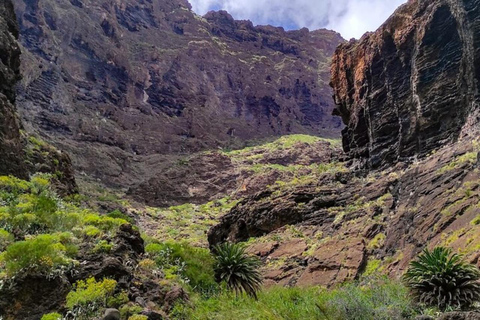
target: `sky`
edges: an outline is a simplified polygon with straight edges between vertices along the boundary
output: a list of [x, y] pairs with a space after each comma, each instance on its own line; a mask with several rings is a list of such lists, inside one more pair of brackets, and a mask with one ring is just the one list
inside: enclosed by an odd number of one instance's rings
[[256, 25], [270, 24], [276, 26], [281, 26], [288, 30], [306, 27], [312, 30], [325, 28], [337, 31], [346, 39], [359, 38], [367, 31], [375, 31], [395, 10], [400, 5], [407, 2], [407, 0], [189, 0], [197, 14], [203, 15], [210, 10], [227, 10], [235, 19], [250, 20]]

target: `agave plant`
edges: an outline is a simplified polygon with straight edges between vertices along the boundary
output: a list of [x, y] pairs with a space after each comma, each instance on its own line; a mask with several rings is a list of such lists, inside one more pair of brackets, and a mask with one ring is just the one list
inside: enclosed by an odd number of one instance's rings
[[409, 267], [403, 278], [407, 286], [417, 301], [428, 306], [437, 306], [441, 311], [450, 308], [465, 309], [471, 307], [473, 303], [480, 301], [480, 270], [475, 266], [464, 261], [462, 256], [454, 253], [448, 248], [438, 247], [431, 251], [426, 249], [418, 256], [416, 260], [411, 262]]
[[259, 291], [262, 284], [262, 279], [259, 271], [260, 261], [257, 257], [249, 255], [245, 252], [245, 247], [239, 244], [235, 244], [227, 242], [216, 246], [213, 249], [215, 260], [214, 268], [216, 281], [219, 282], [225, 281], [228, 288], [236, 292], [237, 296], [240, 292], [244, 292], [257, 299], [257, 292]]

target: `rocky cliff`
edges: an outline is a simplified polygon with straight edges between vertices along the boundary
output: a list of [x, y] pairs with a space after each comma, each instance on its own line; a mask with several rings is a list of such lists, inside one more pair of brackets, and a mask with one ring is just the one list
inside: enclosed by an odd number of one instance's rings
[[0, 6], [0, 156], [0, 175], [12, 175], [22, 178], [27, 178], [31, 174], [38, 172], [56, 173], [57, 186], [62, 193], [72, 193], [77, 190], [69, 157], [43, 142], [24, 133], [21, 123], [17, 115], [15, 86], [20, 78], [20, 48], [16, 40], [19, 34], [13, 6], [10, 1], [1, 1]]
[[265, 26], [254, 27], [250, 21], [235, 21], [227, 12], [211, 12], [203, 17], [195, 15], [185, 0], [130, 0], [126, 1], [88, 0], [15, 0], [24, 54], [23, 59], [24, 78], [20, 90], [20, 103], [28, 129], [39, 133], [71, 153], [78, 171], [101, 179], [112, 186], [123, 186], [141, 181], [157, 172], [167, 160], [157, 155], [188, 153], [209, 148], [242, 145], [243, 141], [290, 133], [305, 133], [321, 135], [336, 135], [341, 128], [341, 121], [332, 117], [333, 103], [328, 85], [330, 58], [338, 44], [343, 41], [339, 34], [327, 30], [309, 31], [305, 29], [287, 32], [280, 28]]
[[[317, 184], [263, 192], [239, 202], [209, 233], [209, 243], [213, 245], [226, 240], [241, 241], [256, 238], [250, 250], [264, 259], [266, 266], [264, 272], [267, 282], [288, 285], [330, 285], [365, 274], [384, 272], [396, 276], [402, 274], [409, 262], [424, 248], [438, 245], [449, 246], [466, 255], [470, 262], [480, 265], [480, 182], [479, 164], [478, 115], [480, 51], [480, 1], [410, 1], [402, 7], [375, 33], [367, 34], [358, 42], [353, 41], [338, 48], [333, 60], [332, 83], [335, 93], [336, 111], [348, 126], [343, 132], [343, 147], [350, 157], [357, 160], [349, 171], [332, 171], [320, 178]], [[367, 176], [358, 175], [360, 168]]]
[[384, 167], [392, 163], [424, 156], [447, 143], [456, 141], [462, 136], [478, 128], [480, 66], [480, 23], [478, 17], [480, 9], [480, 1], [468, 0], [421, 1], [417, 0], [404, 5], [375, 33], [366, 34], [358, 41], [352, 41], [339, 47], [334, 55], [331, 84], [334, 89], [336, 107], [335, 114], [341, 116], [346, 126], [343, 132], [344, 150], [363, 167], [374, 168]]

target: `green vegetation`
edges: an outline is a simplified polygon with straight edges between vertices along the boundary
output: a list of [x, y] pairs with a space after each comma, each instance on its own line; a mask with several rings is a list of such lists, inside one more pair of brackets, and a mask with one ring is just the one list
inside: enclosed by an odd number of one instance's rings
[[453, 161], [445, 166], [439, 169], [440, 174], [441, 173], [445, 173], [454, 169], [463, 164], [469, 162], [474, 164], [477, 159], [477, 151], [472, 151], [474, 152], [470, 152], [458, 157], [458, 158]]
[[115, 280], [110, 279], [106, 279], [97, 282], [94, 278], [90, 278], [84, 281], [78, 281], [72, 291], [67, 296], [66, 306], [74, 313], [77, 319], [83, 319], [87, 320], [99, 315], [99, 311], [103, 308], [107, 306], [107, 299], [112, 296], [116, 287], [117, 283]]
[[259, 271], [260, 263], [259, 259], [257, 257], [248, 255], [245, 251], [245, 247], [239, 244], [235, 244], [226, 242], [215, 247], [214, 250], [215, 262], [214, 269], [217, 282], [226, 282], [228, 288], [235, 291], [238, 295], [243, 292], [257, 299], [257, 292], [259, 291], [262, 284], [262, 279]]
[[67, 272], [77, 263], [76, 259], [81, 244], [87, 244], [93, 252], [108, 252], [113, 245], [108, 241], [116, 232], [121, 225], [128, 223], [123, 217], [109, 216], [102, 216], [90, 210], [78, 207], [77, 203], [59, 198], [50, 186], [50, 175], [38, 174], [31, 177], [29, 182], [12, 177], [0, 176], [0, 281], [7, 281], [22, 273], [33, 273], [51, 276]]
[[141, 261], [141, 267], [146, 271], [151, 272], [162, 272], [165, 279], [186, 285], [191, 289], [197, 292], [208, 295], [218, 290], [218, 286], [215, 281], [213, 267], [214, 262], [209, 250], [207, 249], [192, 246], [187, 243], [168, 242], [164, 243], [153, 242], [146, 245], [145, 251], [150, 259]]
[[128, 320], [148, 320], [148, 317], [143, 315], [134, 315], [130, 317], [129, 316]]
[[47, 234], [36, 236], [28, 240], [16, 242], [8, 247], [7, 250], [0, 255], [0, 262], [3, 265], [8, 276], [12, 277], [19, 273], [32, 272], [43, 273], [47, 274], [53, 270], [57, 270], [64, 266], [68, 266], [73, 260], [68, 255], [66, 246], [71, 240], [68, 234], [57, 234], [53, 235]]
[[453, 254], [451, 249], [443, 247], [438, 247], [431, 251], [426, 249], [419, 255], [415, 261], [412, 261], [409, 268], [404, 276], [405, 283], [410, 289], [413, 295], [417, 301], [427, 306], [433, 306], [443, 310], [450, 308], [461, 309], [469, 308], [474, 303], [480, 301], [480, 285], [478, 281], [480, 278], [480, 270], [474, 266], [463, 261], [461, 256], [457, 254]]
[[62, 320], [62, 318], [63, 318], [61, 314], [57, 313], [48, 313], [50, 314], [43, 315], [41, 319], [42, 320]]
[[192, 297], [192, 303], [182, 304], [177, 305], [174, 311], [174, 317], [178, 319], [217, 320], [240, 319], [262, 319], [267, 320], [290, 319], [348, 320], [397, 319], [406, 319], [413, 318], [416, 313], [412, 303], [408, 297], [408, 291], [402, 284], [383, 278], [375, 278], [347, 284], [335, 289], [328, 289], [316, 287], [306, 288], [296, 288], [274, 287], [264, 290], [258, 294], [258, 300], [246, 295], [235, 296], [228, 292], [223, 292], [208, 299], [197, 296]]
[[[478, 215], [478, 216], [474, 218], [471, 222], [471, 225], [475, 226], [480, 225], [480, 215]], [[1, 238], [1, 232], [0, 234], [0, 240]], [[1, 239], [0, 242], [1, 244]]]
[[148, 208], [148, 213], [156, 219], [151, 223], [155, 223], [154, 234], [150, 235], [160, 241], [187, 241], [192, 245], [202, 247], [207, 247], [207, 242], [206, 235], [209, 229], [217, 223], [219, 218], [225, 214], [239, 202], [229, 197], [226, 197], [221, 199], [209, 202], [202, 205], [186, 204], [162, 209], [154, 208]]

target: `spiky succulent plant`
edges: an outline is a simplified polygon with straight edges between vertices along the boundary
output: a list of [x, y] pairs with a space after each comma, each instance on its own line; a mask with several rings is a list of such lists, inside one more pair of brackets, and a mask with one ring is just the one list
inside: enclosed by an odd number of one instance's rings
[[426, 248], [415, 260], [411, 262], [409, 267], [403, 278], [417, 302], [430, 306], [435, 306], [443, 310], [448, 308], [465, 309], [471, 307], [473, 303], [480, 301], [480, 270], [475, 266], [464, 261], [461, 255], [453, 253], [451, 249], [443, 247], [438, 247], [430, 251]]
[[260, 261], [257, 257], [247, 254], [243, 245], [226, 242], [225, 243], [215, 246], [213, 251], [215, 258], [215, 262], [214, 269], [217, 282], [225, 281], [228, 288], [234, 291], [238, 294], [244, 292], [257, 299], [257, 292], [259, 291], [262, 284], [262, 278], [259, 271]]

